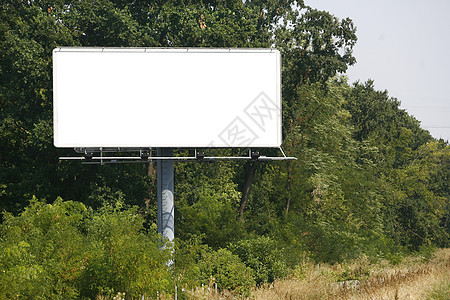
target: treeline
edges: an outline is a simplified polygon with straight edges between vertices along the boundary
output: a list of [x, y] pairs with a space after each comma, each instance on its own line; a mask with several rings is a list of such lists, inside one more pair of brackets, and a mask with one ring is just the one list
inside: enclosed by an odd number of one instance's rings
[[[305, 257], [320, 262], [346, 261], [365, 255], [373, 259], [401, 260], [402, 255], [430, 248], [449, 246], [449, 217], [450, 147], [446, 141], [433, 139], [417, 120], [399, 108], [400, 102], [385, 91], [377, 91], [371, 81], [349, 84], [342, 75], [355, 61], [352, 51], [357, 39], [355, 27], [350, 19], [339, 20], [328, 12], [316, 10], [294, 1], [144, 1], [84, 0], [28, 1], [4, 0], [0, 5], [0, 207], [3, 212], [0, 238], [0, 297], [19, 298], [40, 295], [44, 298], [91, 297], [126, 292], [128, 297], [143, 295], [153, 298], [157, 291], [173, 291], [173, 285], [189, 288], [214, 282], [220, 287], [246, 293], [250, 287], [285, 276]], [[169, 250], [161, 252], [156, 232], [156, 167], [151, 164], [113, 165], [101, 166], [58, 161], [59, 156], [72, 155], [74, 151], [53, 148], [52, 115], [52, 51], [56, 46], [127, 47], [276, 47], [282, 52], [283, 149], [299, 161], [269, 162], [176, 163], [175, 170], [176, 245], [174, 258], [169, 258]], [[244, 149], [207, 150], [216, 154], [237, 154]], [[276, 150], [262, 149], [266, 155], [277, 155]]]

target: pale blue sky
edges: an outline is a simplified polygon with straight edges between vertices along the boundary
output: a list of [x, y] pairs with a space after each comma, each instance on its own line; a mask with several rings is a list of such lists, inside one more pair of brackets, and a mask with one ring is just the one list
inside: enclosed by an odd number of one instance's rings
[[346, 72], [351, 81], [373, 79], [377, 90], [388, 90], [390, 96], [400, 100], [404, 109], [421, 121], [422, 127], [429, 130], [434, 137], [450, 140], [450, 15], [450, 0], [431, 0], [427, 1], [409, 0], [380, 0], [374, 1], [352, 0], [305, 0], [305, 4], [315, 8], [328, 11], [339, 18], [351, 17], [357, 28], [358, 41], [353, 52], [358, 62]]

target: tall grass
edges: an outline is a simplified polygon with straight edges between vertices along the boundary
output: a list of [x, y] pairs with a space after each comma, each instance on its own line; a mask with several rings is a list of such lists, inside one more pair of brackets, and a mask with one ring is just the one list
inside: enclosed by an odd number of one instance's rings
[[445, 281], [441, 282], [435, 286], [429, 292], [426, 299], [433, 300], [446, 300], [450, 299], [450, 278], [447, 278]]
[[[296, 268], [288, 278], [276, 281], [272, 284], [262, 286], [253, 290], [249, 299], [448, 299], [450, 276], [450, 249], [442, 249], [437, 251], [430, 260], [425, 261], [419, 257], [412, 257], [404, 260], [401, 264], [393, 265], [386, 261], [381, 261], [375, 264], [371, 264], [365, 256], [351, 263], [328, 265], [319, 265], [306, 261]], [[205, 287], [190, 291], [185, 294], [188, 299], [244, 299], [228, 291], [219, 293], [212, 287]]]

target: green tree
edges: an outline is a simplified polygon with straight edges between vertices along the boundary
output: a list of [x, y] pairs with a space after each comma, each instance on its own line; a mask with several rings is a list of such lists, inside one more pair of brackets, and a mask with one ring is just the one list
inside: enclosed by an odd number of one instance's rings
[[236, 170], [236, 164], [223, 162], [219, 164], [215, 163], [201, 163], [197, 164], [187, 163], [180, 163], [176, 165], [176, 176], [177, 184], [175, 189], [177, 206], [176, 215], [177, 228], [176, 232], [177, 236], [183, 239], [188, 239], [194, 236], [202, 236], [206, 244], [215, 249], [226, 247], [230, 241], [237, 240], [242, 233], [242, 225], [236, 222], [236, 208], [239, 202], [240, 194], [237, 188], [237, 184], [233, 182]]
[[[353, 48], [356, 42], [356, 29], [349, 18], [340, 20], [326, 11], [321, 11], [306, 7], [300, 11], [301, 7], [287, 11], [283, 19], [279, 20], [278, 25], [274, 30], [274, 41], [282, 56], [282, 71], [283, 83], [282, 87], [283, 101], [283, 135], [285, 139], [290, 135], [293, 128], [297, 126], [298, 121], [305, 121], [298, 111], [303, 107], [299, 102], [303, 85], [321, 83], [326, 87], [326, 83], [330, 78], [346, 71], [348, 67], [355, 63], [355, 59], [352, 54]], [[257, 164], [247, 163], [245, 170], [245, 177], [241, 202], [240, 213], [242, 215], [248, 202], [249, 192], [257, 166]], [[286, 179], [290, 181], [290, 174]], [[290, 188], [289, 183], [284, 186]]]
[[[382, 202], [381, 209], [384, 220], [386, 233], [399, 243], [411, 249], [417, 249], [420, 245], [433, 243], [442, 245], [442, 241], [446, 240], [441, 221], [445, 219], [446, 203], [448, 199], [448, 184], [442, 184], [446, 177], [447, 164], [437, 142], [433, 142], [429, 132], [420, 128], [420, 122], [399, 108], [400, 102], [394, 98], [390, 98], [387, 91], [375, 91], [372, 80], [363, 84], [358, 82], [347, 93], [348, 100], [345, 106], [351, 114], [351, 120], [355, 127], [354, 138], [376, 148], [378, 153], [373, 159], [380, 182], [379, 188]], [[429, 157], [442, 158], [439, 164]], [[438, 183], [434, 187], [432, 181]], [[441, 147], [445, 148], [444, 143]], [[437, 176], [431, 174], [440, 174]]]
[[355, 129], [355, 139], [359, 141], [369, 141], [370, 144], [378, 147], [382, 155], [380, 157], [383, 161], [383, 166], [399, 167], [411, 161], [414, 152], [418, 147], [431, 140], [431, 136], [429, 132], [420, 128], [420, 122], [413, 117], [407, 114], [405, 110], [399, 108], [401, 102], [397, 99], [389, 97], [388, 91], [375, 91], [373, 81], [370, 80], [365, 83], [356, 82], [353, 87], [346, 96], [348, 100], [345, 107], [350, 112]]
[[349, 197], [346, 186], [350, 184], [348, 176], [360, 168], [356, 160], [356, 155], [360, 147], [352, 137], [352, 127], [349, 121], [350, 115], [343, 107], [344, 101], [343, 95], [348, 88], [345, 82], [329, 82], [327, 89], [323, 89], [321, 84], [303, 86], [300, 91], [300, 95], [296, 109], [290, 134], [285, 139], [286, 149], [298, 157], [298, 161], [291, 165], [291, 183], [289, 219], [294, 223], [298, 235], [302, 235], [302, 239], [306, 246], [318, 260], [339, 260], [346, 257], [358, 255], [361, 244], [361, 238], [358, 231], [360, 220], [364, 220], [365, 209], [357, 213], [352, 209], [363, 200]]
[[[99, 204], [90, 202], [101, 189], [123, 194], [128, 201], [142, 205], [145, 201], [154, 197], [154, 187], [147, 184], [152, 181], [145, 166], [126, 166], [102, 168], [95, 166], [80, 166], [75, 163], [58, 163], [58, 156], [71, 153], [71, 150], [56, 150], [52, 145], [52, 107], [51, 54], [54, 47], [61, 46], [109, 46], [120, 47], [129, 46], [220, 47], [270, 47], [273, 43], [273, 30], [276, 23], [290, 10], [294, 1], [150, 1], [124, 1], [102, 0], [15, 1], [7, 0], [0, 3], [0, 51], [1, 78], [0, 82], [1, 120], [0, 128], [1, 156], [0, 169], [1, 209], [18, 212], [26, 205], [26, 201], [34, 194], [41, 198], [54, 199], [59, 195], [67, 199], [79, 199], [94, 206]], [[146, 201], [154, 207], [155, 201]], [[303, 5], [301, 0], [297, 5]]]
[[46, 8], [22, 1], [3, 1], [0, 5], [0, 142], [0, 154], [1, 210], [6, 209], [17, 212], [26, 205], [26, 201], [34, 194], [41, 196], [51, 195], [57, 197], [51, 192], [54, 188], [53, 183], [58, 182], [56, 169], [58, 153], [52, 145], [52, 105], [51, 54], [54, 47], [61, 44], [72, 45], [76, 44], [70, 32], [51, 15]]
[[[449, 145], [445, 146], [441, 145], [437, 142], [431, 142], [421, 146], [416, 153], [416, 157], [413, 162], [403, 168], [396, 170], [395, 175], [390, 178], [399, 191], [393, 207], [397, 217], [398, 226], [401, 233], [401, 242], [413, 250], [418, 250], [420, 246], [433, 244], [443, 247], [448, 247], [449, 235], [447, 224], [448, 220], [449, 186], [448, 183], [449, 157]], [[443, 189], [434, 189], [436, 184]]]

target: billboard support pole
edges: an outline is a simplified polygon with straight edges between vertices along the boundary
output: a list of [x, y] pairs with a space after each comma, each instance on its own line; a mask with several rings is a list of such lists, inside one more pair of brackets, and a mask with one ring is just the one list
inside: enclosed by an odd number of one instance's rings
[[[158, 232], [162, 237], [165, 240], [172, 242], [174, 238], [174, 165], [172, 160], [157, 160], [157, 204]], [[173, 157], [173, 148], [157, 148], [157, 156], [162, 157]]]

